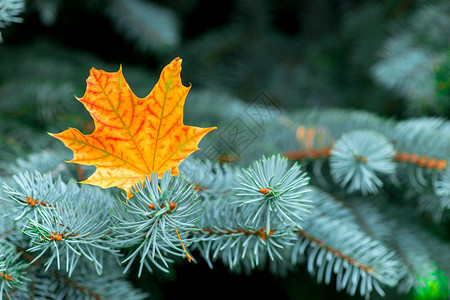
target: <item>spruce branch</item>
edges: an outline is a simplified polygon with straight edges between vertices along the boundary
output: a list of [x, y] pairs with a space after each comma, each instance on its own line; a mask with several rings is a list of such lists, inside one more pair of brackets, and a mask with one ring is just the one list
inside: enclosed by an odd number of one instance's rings
[[143, 50], [151, 50], [155, 52], [165, 52], [178, 44], [180, 39], [178, 20], [171, 10], [164, 7], [158, 4], [151, 2], [139, 0], [115, 0], [106, 8], [106, 12], [114, 23], [115, 27], [125, 35], [129, 39], [134, 41], [137, 46]]
[[395, 173], [396, 166], [393, 160], [395, 152], [393, 145], [383, 136], [373, 131], [350, 131], [337, 140], [331, 152], [330, 162], [331, 174], [336, 182], [337, 182], [343, 187], [348, 186], [348, 192], [360, 191], [363, 195], [368, 194], [375, 193], [383, 184], [379, 177], [381, 175], [391, 175]]
[[[388, 245], [392, 238], [393, 234], [394, 221], [383, 213], [384, 208], [389, 205], [389, 204], [384, 194], [369, 197], [365, 196], [355, 196], [345, 195], [345, 200], [341, 200], [341, 204], [349, 210], [354, 217], [354, 222], [359, 225], [360, 229], [372, 238]], [[338, 198], [334, 198], [338, 201]]]
[[[59, 270], [61, 267], [61, 259], [65, 265], [65, 269], [70, 276], [75, 268], [80, 258], [83, 257], [93, 263], [98, 274], [102, 274], [102, 263], [104, 251], [114, 255], [115, 253], [110, 247], [106, 240], [107, 235], [110, 227], [110, 209], [112, 205], [112, 201], [103, 195], [99, 194], [98, 190], [83, 186], [80, 190], [69, 190], [56, 202], [55, 206], [42, 206], [37, 209], [38, 215], [27, 217], [28, 221], [23, 229], [23, 233], [30, 238], [33, 246], [26, 250], [30, 252], [36, 252], [40, 253], [33, 260], [37, 260], [49, 250], [50, 253], [44, 266], [48, 269], [55, 259]], [[92, 199], [99, 199], [92, 204]]]
[[190, 261], [192, 258], [183, 244], [189, 245], [193, 240], [188, 236], [196, 230], [195, 222], [198, 218], [199, 210], [195, 207], [198, 203], [198, 196], [193, 186], [189, 184], [179, 176], [171, 177], [169, 171], [159, 180], [156, 172], [142, 184], [136, 185], [131, 198], [116, 200], [112, 213], [114, 220], [114, 224], [112, 228], [111, 242], [118, 248], [124, 248], [129, 250], [122, 262], [126, 263], [125, 272], [131, 267], [132, 262], [139, 257], [140, 266], [138, 276], [142, 275], [142, 270], [144, 266], [151, 272], [154, 266], [163, 271], [168, 273], [169, 263], [173, 261], [173, 257], [181, 257], [186, 256]]
[[14, 246], [1, 240], [0, 241], [0, 298], [2, 300], [5, 295], [8, 300], [10, 293], [17, 289], [26, 290], [27, 281], [31, 280], [26, 276], [24, 271], [28, 268], [28, 264], [20, 259], [22, 253], [17, 253]]
[[[25, 4], [23, 0], [0, 0], [0, 29], [4, 28], [11, 23], [18, 23], [22, 22], [22, 18], [21, 18], [17, 15], [19, 15], [23, 12], [25, 8]], [[2, 36], [0, 31], [0, 42], [2, 42], [3, 41]]]
[[[297, 122], [296, 132], [290, 129], [290, 134], [287, 138], [296, 141], [288, 143], [278, 141], [280, 148], [289, 159], [300, 161], [311, 171], [312, 182], [328, 189], [337, 188], [333, 185], [333, 181], [343, 186], [348, 186], [349, 191], [361, 190], [362, 193], [375, 193], [386, 183], [405, 189], [404, 198], [416, 203], [420, 210], [427, 212], [435, 221], [440, 222], [448, 209], [446, 193], [441, 189], [437, 188], [436, 184], [441, 185], [448, 168], [450, 148], [449, 122], [441, 118], [416, 118], [403, 121], [383, 120], [369, 114], [354, 111], [350, 113], [338, 110], [328, 110], [320, 113], [313, 111], [308, 114], [300, 113], [291, 115], [292, 123], [301, 116], [302, 120]], [[373, 170], [369, 159], [361, 153], [362, 148], [366, 153], [369, 149], [376, 156], [381, 155], [383, 150], [390, 149], [385, 156], [380, 170]], [[352, 131], [369, 133], [357, 135], [351, 139], [348, 137], [353, 135]], [[349, 129], [353, 122], [353, 128]], [[347, 145], [349, 141], [353, 142]]]
[[28, 172], [29, 173], [35, 173], [35, 171], [42, 173], [51, 173], [51, 178], [56, 178], [60, 176], [67, 182], [73, 175], [69, 170], [66, 163], [65, 165], [64, 160], [65, 153], [59, 151], [51, 150], [41, 150], [43, 151], [34, 152], [30, 154], [25, 157], [19, 157], [13, 162], [8, 161], [1, 164], [6, 174], [16, 174]]
[[196, 250], [197, 248], [212, 269], [214, 261], [220, 260], [232, 270], [239, 272], [243, 271], [248, 274], [255, 268], [264, 266], [269, 258], [271, 261], [283, 259], [282, 250], [292, 245], [295, 240], [295, 235], [293, 230], [293, 226], [286, 225], [281, 222], [274, 222], [270, 231], [266, 228], [253, 226], [252, 224], [244, 225], [247, 218], [242, 206], [231, 204], [229, 200], [224, 198], [211, 201], [203, 201], [202, 206], [203, 210], [197, 226], [202, 230], [195, 233], [196, 241], [193, 246]]
[[441, 176], [433, 182], [433, 187], [434, 193], [438, 196], [439, 200], [439, 207], [437, 211], [436, 218], [438, 221], [441, 218], [444, 211], [450, 209], [450, 168], [447, 168], [446, 172], [441, 174]]
[[425, 279], [432, 281], [436, 279], [435, 276], [437, 268], [435, 261], [430, 256], [430, 254], [426, 247], [414, 237], [414, 233], [405, 228], [397, 227], [396, 232], [397, 237], [394, 244], [394, 248], [398, 254], [398, 256], [401, 260], [402, 266], [406, 271], [399, 282], [398, 289], [400, 293], [407, 293], [413, 288], [420, 288], [421, 285], [420, 280]]
[[59, 271], [51, 270], [47, 273], [41, 274], [41, 278], [40, 287], [45, 286], [45, 282], [51, 283], [45, 292], [48, 294], [52, 294], [60, 298], [79, 299], [100, 299], [104, 300], [115, 299], [128, 299], [139, 300], [148, 299], [148, 294], [144, 293], [133, 287], [131, 283], [122, 275], [122, 268], [118, 266], [115, 260], [108, 258], [104, 260], [104, 272], [99, 276], [95, 269], [91, 264], [83, 263], [69, 277], [67, 273]]
[[[15, 220], [19, 220], [30, 213], [33, 213], [35, 219], [39, 219], [37, 209], [39, 207], [55, 206], [57, 201], [64, 195], [67, 189], [67, 185], [59, 178], [54, 181], [50, 173], [42, 174], [36, 171], [33, 175], [27, 172], [12, 176], [13, 182], [11, 185], [3, 184], [3, 189], [6, 196], [3, 200], [12, 202], [13, 206], [18, 213]], [[73, 183], [69, 184], [70, 188], [74, 193], [78, 192], [78, 186]]]
[[[103, 262], [104, 273], [98, 275], [95, 268], [88, 260], [82, 259], [78, 263], [77, 267], [70, 276], [65, 270], [59, 270], [53, 266], [44, 272], [41, 260], [35, 260], [34, 264], [29, 268], [27, 274], [30, 279], [26, 291], [14, 289], [10, 294], [19, 299], [31, 297], [47, 299], [99, 299], [103, 300], [110, 299], [146, 299], [148, 295], [137, 290], [126, 280], [122, 274], [122, 270], [114, 259], [107, 257]], [[25, 252], [21, 252], [24, 259], [29, 263], [33, 261], [35, 257]]]
[[308, 271], [317, 277], [318, 282], [330, 283], [332, 274], [336, 274], [336, 287], [338, 291], [344, 289], [353, 296], [359, 288], [360, 295], [368, 299], [372, 290], [376, 290], [380, 295], [385, 296], [380, 284], [384, 284], [390, 287], [395, 286], [403, 273], [399, 273], [400, 264], [394, 252], [377, 240], [370, 237], [362, 231], [354, 221], [354, 217], [348, 209], [337, 203], [326, 194], [317, 191], [313, 193], [316, 205], [311, 214], [304, 220], [303, 229], [298, 231], [299, 238], [292, 252], [292, 263], [297, 263], [298, 259], [306, 255], [307, 267]]
[[214, 163], [209, 160], [200, 160], [189, 157], [179, 166], [180, 173], [187, 181], [194, 185], [195, 189], [199, 192], [200, 197], [206, 200], [211, 200], [223, 197], [229, 197], [232, 193], [232, 187], [236, 180], [237, 175], [241, 172], [239, 168], [230, 164], [226, 164]]
[[439, 118], [417, 118], [399, 122], [394, 129], [392, 138], [395, 142], [396, 151], [400, 154], [407, 153], [411, 154], [407, 159], [405, 156], [405, 161], [415, 164], [419, 166], [439, 171], [445, 169], [449, 159], [450, 147], [450, 122]]
[[447, 62], [448, 42], [441, 38], [450, 28], [450, 22], [448, 17], [450, 6], [447, 1], [438, 1], [427, 3], [411, 13], [396, 25], [403, 30], [394, 30], [389, 37], [379, 41], [382, 46], [379, 50], [377, 61], [371, 67], [371, 76], [381, 86], [403, 97], [406, 101], [406, 110], [411, 115], [430, 113], [437, 115], [443, 115], [448, 106], [444, 101], [440, 102], [440, 91], [445, 82], [439, 79], [440, 69], [445, 69]]
[[301, 227], [301, 222], [304, 216], [310, 212], [311, 202], [308, 197], [303, 195], [309, 191], [307, 187], [308, 183], [308, 179], [302, 171], [297, 163], [289, 169], [288, 164], [288, 160], [278, 155], [263, 159], [254, 163], [239, 176], [240, 181], [240, 187], [236, 188], [238, 198], [231, 203], [241, 205], [246, 216], [244, 223], [246, 225], [250, 224], [257, 228], [265, 227], [268, 233], [272, 227], [271, 223], [275, 220], [282, 223], [287, 222], [295, 226]]

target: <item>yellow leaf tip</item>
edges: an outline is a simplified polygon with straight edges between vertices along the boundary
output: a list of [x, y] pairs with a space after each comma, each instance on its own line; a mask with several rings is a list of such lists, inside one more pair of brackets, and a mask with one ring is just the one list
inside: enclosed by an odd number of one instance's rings
[[180, 57], [176, 57], [169, 65], [173, 68], [181, 68], [182, 59]]
[[205, 128], [206, 133], [208, 133], [212, 131], [217, 129], [217, 127], [208, 127], [210, 128]]

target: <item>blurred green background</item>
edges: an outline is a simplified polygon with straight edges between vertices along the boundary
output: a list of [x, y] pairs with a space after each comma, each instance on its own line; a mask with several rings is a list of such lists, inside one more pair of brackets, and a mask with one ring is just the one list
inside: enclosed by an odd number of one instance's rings
[[[357, 0], [243, 1], [168, 0], [164, 1], [129, 0], [47, 0], [0, 2], [0, 28], [3, 40], [0, 46], [0, 154], [5, 162], [48, 147], [62, 147], [44, 132], [59, 132], [70, 126], [89, 134], [94, 128], [89, 115], [72, 95], [83, 96], [90, 67], [116, 72], [121, 64], [125, 77], [136, 95], [144, 97], [151, 91], [163, 67], [179, 55], [183, 60], [182, 79], [185, 85], [192, 84], [186, 110], [186, 124], [213, 126], [208, 115], [221, 115], [213, 104], [231, 105], [233, 101], [252, 102], [262, 91], [277, 105], [287, 110], [315, 107], [334, 107], [364, 109], [387, 117], [405, 118], [423, 116], [450, 117], [450, 1], [400, 0], [366, 1]], [[203, 263], [178, 265], [172, 275], [147, 274], [141, 279], [131, 277], [135, 285], [149, 291], [154, 298], [171, 299], [209, 299], [220, 295], [236, 299], [276, 297], [280, 299], [349, 299], [345, 293], [337, 293], [333, 286], [317, 285], [302, 267], [285, 278], [273, 277], [268, 270], [257, 271], [251, 276], [231, 274], [220, 264], [212, 271]], [[398, 299], [397, 293], [393, 293], [384, 299]], [[405, 299], [415, 298], [411, 293]]]

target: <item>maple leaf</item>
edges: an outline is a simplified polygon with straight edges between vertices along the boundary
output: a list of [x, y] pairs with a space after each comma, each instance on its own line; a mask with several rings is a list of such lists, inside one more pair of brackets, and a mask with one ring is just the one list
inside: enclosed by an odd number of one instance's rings
[[92, 68], [87, 81], [87, 88], [83, 97], [78, 99], [90, 113], [94, 120], [95, 129], [92, 134], [84, 135], [78, 129], [70, 128], [58, 134], [49, 134], [59, 139], [75, 153], [73, 159], [68, 162], [86, 165], [94, 165], [98, 168], [89, 178], [81, 183], [96, 185], [105, 188], [116, 186], [127, 191], [127, 195], [131, 198], [131, 189], [134, 184], [145, 181], [146, 176], [158, 171], [161, 178], [163, 173], [171, 169], [171, 175], [179, 175], [178, 166], [188, 155], [199, 149], [198, 144], [204, 135], [217, 127], [203, 128], [183, 125], [183, 111], [185, 100], [190, 88], [183, 86], [180, 76], [182, 59], [177, 58], [164, 68], [158, 82], [149, 95], [144, 98], [140, 98], [134, 95], [122, 74], [121, 68], [116, 72], [111, 73]]

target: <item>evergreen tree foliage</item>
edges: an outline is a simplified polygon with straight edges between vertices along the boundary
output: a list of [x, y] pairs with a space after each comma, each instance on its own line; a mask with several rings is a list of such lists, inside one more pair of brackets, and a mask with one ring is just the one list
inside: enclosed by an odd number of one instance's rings
[[[8, 25], [13, 22], [21, 22], [22, 20], [19, 16], [23, 11], [25, 6], [24, 1], [20, 0], [2, 0], [0, 3], [0, 29], [4, 28]], [[0, 31], [0, 43], [2, 40], [2, 36]]]
[[[327, 297], [337, 299], [448, 299], [450, 287], [450, 81], [450, 3], [444, 0], [322, 1], [229, 1], [219, 5], [206, 1], [99, 0], [91, 1], [40, 0], [36, 1], [0, 0], [0, 124], [0, 299], [120, 299], [179, 298], [188, 292], [198, 298], [220, 297], [221, 291], [207, 289], [215, 283], [224, 288], [222, 269], [263, 289], [266, 297], [279, 276], [290, 299]], [[94, 131], [92, 119], [73, 95], [81, 96], [85, 89], [85, 80], [91, 67], [113, 71], [121, 66], [134, 93], [142, 98], [156, 82], [161, 68], [177, 55], [183, 58], [183, 83], [192, 83], [184, 118], [186, 124], [219, 128], [201, 140], [200, 149], [181, 163], [179, 175], [149, 173], [146, 181], [134, 187], [131, 198], [117, 188], [103, 189], [78, 183], [92, 174], [96, 168], [65, 163], [72, 153], [46, 134], [74, 126], [86, 133]], [[192, 270], [201, 269], [202, 263], [212, 270], [206, 283], [200, 282]], [[158, 287], [162, 280], [169, 281], [170, 289]], [[177, 287], [187, 281], [189, 292]], [[251, 281], [260, 273], [265, 281]]]

